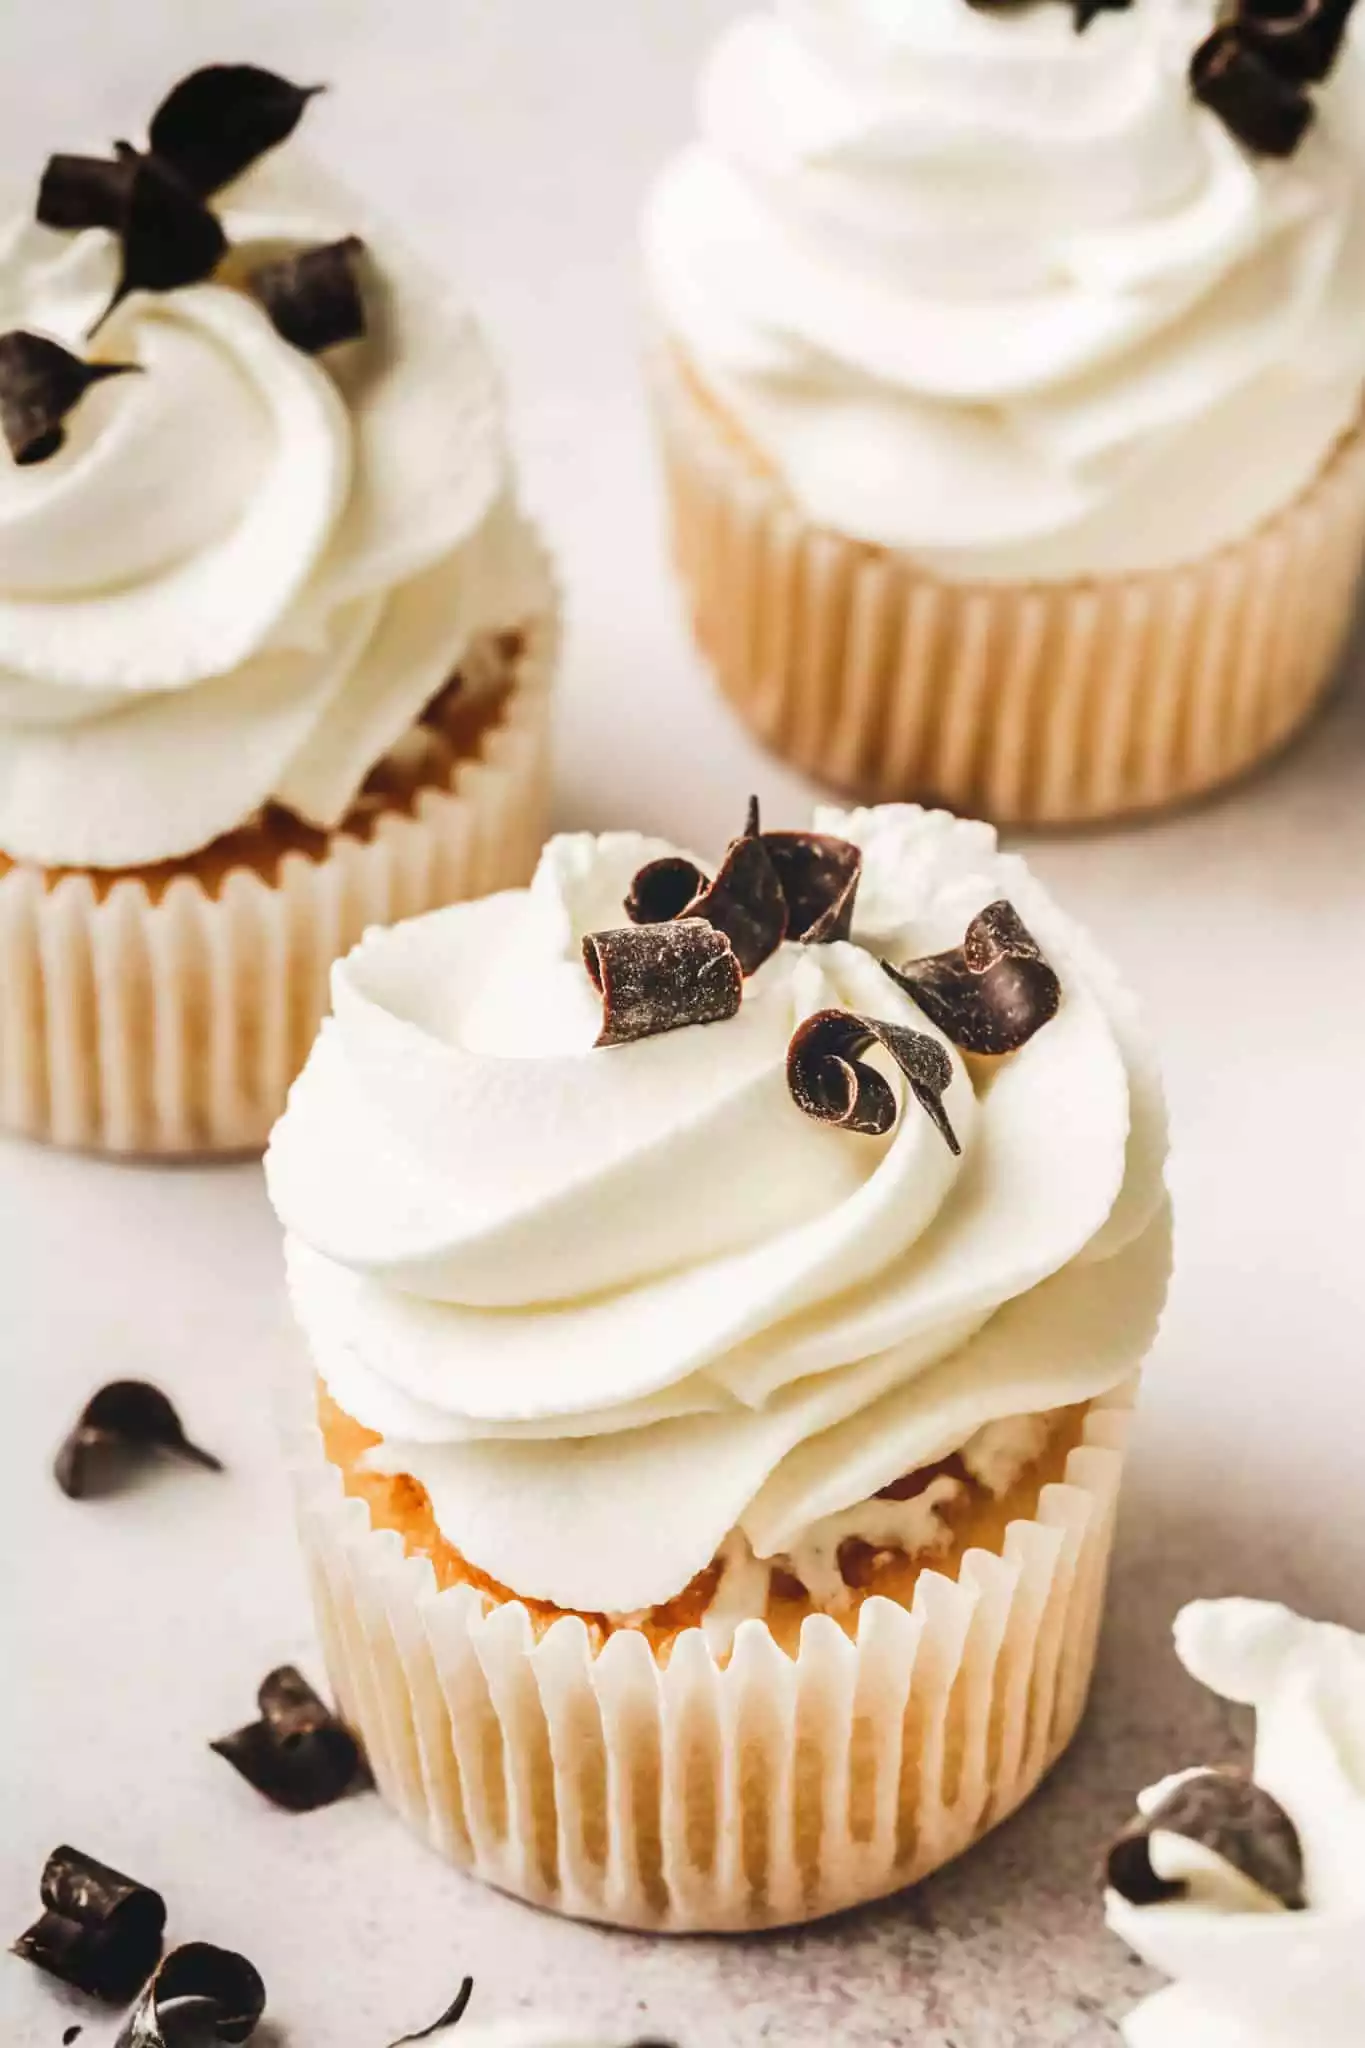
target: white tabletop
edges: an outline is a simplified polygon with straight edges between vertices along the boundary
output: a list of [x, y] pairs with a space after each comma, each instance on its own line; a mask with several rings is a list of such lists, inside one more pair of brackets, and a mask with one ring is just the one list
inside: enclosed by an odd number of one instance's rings
[[[823, 1929], [750, 1941], [651, 1941], [562, 1924], [485, 1891], [429, 1857], [371, 1797], [298, 1819], [268, 1809], [204, 1745], [250, 1715], [255, 1681], [275, 1662], [296, 1658], [319, 1677], [275, 1459], [267, 1387], [289, 1349], [275, 1233], [257, 1169], [139, 1170], [0, 1144], [0, 1327], [8, 1402], [0, 1455], [6, 1557], [0, 1741], [0, 1940], [28, 1924], [46, 1852], [70, 1839], [158, 1885], [172, 1902], [172, 1935], [240, 1945], [267, 1977], [272, 2021], [262, 2048], [377, 2048], [441, 2010], [466, 1970], [478, 1980], [472, 2021], [530, 2009], [698, 2047], [839, 2041], [871, 2048], [1098, 2048], [1148, 1980], [1101, 1926], [1094, 1860], [1138, 1785], [1174, 1765], [1223, 1757], [1242, 1731], [1177, 1671], [1167, 1643], [1170, 1615], [1190, 1595], [1246, 1591], [1365, 1627], [1365, 1519], [1361, 1515], [1365, 971], [1365, 705], [1357, 657], [1352, 682], [1292, 757], [1230, 800], [1162, 826], [1034, 845], [1038, 868], [1126, 968], [1164, 1045], [1175, 1124], [1179, 1268], [1167, 1324], [1149, 1372], [1094, 1709], [1072, 1755], [1032, 1806], [973, 1856], [910, 1896]], [[735, 729], [690, 651], [666, 567], [636, 364], [633, 214], [648, 170], [686, 131], [694, 63], [729, 0], [218, 0], [211, 32], [182, 0], [32, 0], [0, 13], [0, 176], [31, 181], [47, 151], [136, 130], [164, 86], [195, 61], [247, 57], [338, 88], [308, 119], [316, 140], [469, 284], [505, 357], [530, 499], [558, 546], [573, 610], [556, 809], [564, 825], [635, 824], [714, 848], [728, 836], [752, 787], [774, 819], [802, 815], [810, 795]], [[191, 1429], [229, 1461], [225, 1480], [176, 1469], [114, 1502], [70, 1504], [49, 1478], [50, 1453], [93, 1386], [117, 1375], [150, 1376], [174, 1392]], [[55, 2048], [69, 2023], [99, 2048], [115, 2027], [33, 1970], [0, 1955], [0, 2038], [7, 2048]]]

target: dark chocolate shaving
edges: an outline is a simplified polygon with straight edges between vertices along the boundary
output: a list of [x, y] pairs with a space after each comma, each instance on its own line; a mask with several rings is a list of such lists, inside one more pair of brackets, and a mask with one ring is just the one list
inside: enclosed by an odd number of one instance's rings
[[1176, 1834], [1205, 1848], [1293, 1912], [1305, 1908], [1304, 1865], [1301, 1842], [1291, 1819], [1277, 1801], [1240, 1771], [1210, 1770], [1182, 1781], [1148, 1814], [1137, 1819], [1114, 1843], [1107, 1860], [1107, 1882], [1131, 1904], [1144, 1907], [1187, 1896], [1187, 1884], [1162, 1878], [1151, 1865], [1150, 1838], [1156, 1832]]
[[1191, 84], [1196, 97], [1209, 108], [1241, 143], [1257, 154], [1278, 158], [1288, 157], [1296, 150], [1316, 116], [1312, 101], [1302, 84], [1276, 67], [1275, 61], [1234, 23], [1221, 25], [1199, 46], [1191, 63]]
[[717, 876], [684, 914], [702, 919], [729, 938], [745, 977], [753, 973], [779, 948], [788, 930], [788, 905], [765, 838], [747, 834], [731, 842]]
[[71, 2044], [75, 2042], [83, 2030], [81, 2024], [73, 2024], [65, 2029], [62, 2036], [62, 2048], [71, 2048]]
[[42, 1915], [14, 1944], [11, 1952], [90, 1995], [114, 2004], [126, 2002], [145, 1981], [160, 1957], [167, 1907], [159, 1894], [66, 1844], [50, 1854], [41, 1878]]
[[858, 1134], [882, 1136], [896, 1124], [898, 1109], [895, 1091], [884, 1076], [859, 1057], [877, 1043], [888, 1052], [905, 1075], [914, 1097], [927, 1112], [954, 1156], [962, 1151], [941, 1098], [953, 1079], [952, 1061], [937, 1040], [912, 1029], [833, 1008], [808, 1016], [791, 1037], [787, 1059], [788, 1086], [794, 1101], [805, 1114]]
[[1320, 83], [1328, 77], [1341, 52], [1357, 0], [1238, 0], [1235, 23], [1247, 40], [1261, 48], [1281, 77], [1296, 79], [1304, 83]]
[[455, 2025], [464, 2015], [471, 2001], [475, 1984], [471, 1977], [465, 1977], [452, 2002], [439, 2017], [426, 2027], [416, 2032], [406, 2034], [390, 2044], [390, 2048], [408, 2048], [408, 2044], [427, 2040], [439, 2032]]
[[189, 1943], [172, 1950], [146, 1987], [116, 2040], [115, 2048], [211, 2048], [211, 2044], [242, 2044], [249, 2040], [264, 2012], [267, 1992], [259, 1973], [243, 1955], [205, 1943]]
[[272, 1671], [258, 1688], [260, 1719], [210, 1744], [244, 1779], [276, 1805], [294, 1812], [310, 1811], [335, 1802], [351, 1791], [371, 1782], [357, 1739], [292, 1666], [285, 1666]]
[[57, 1454], [53, 1469], [59, 1485], [70, 1498], [77, 1499], [116, 1490], [133, 1466], [146, 1460], [149, 1454], [165, 1453], [216, 1471], [223, 1469], [219, 1458], [188, 1439], [172, 1402], [158, 1387], [144, 1381], [124, 1380], [106, 1384], [90, 1400]]
[[296, 86], [285, 78], [248, 64], [217, 64], [198, 70], [176, 84], [154, 115], [149, 128], [150, 149], [194, 192], [204, 199], [232, 181], [266, 152], [292, 135], [310, 99], [325, 88]]
[[743, 995], [743, 971], [727, 936], [698, 917], [667, 923], [616, 928], [585, 936], [582, 945], [585, 967], [604, 1001], [603, 1026], [595, 1045], [602, 1047], [622, 1045], [679, 1028], [724, 1021], [738, 1013]]
[[248, 278], [248, 286], [283, 339], [307, 355], [316, 355], [333, 346], [362, 337], [366, 330], [365, 307], [360, 287], [358, 263], [365, 247], [359, 237], [350, 236], [334, 243], [315, 246], [257, 268]]
[[20, 329], [0, 335], [0, 429], [18, 466], [35, 465], [55, 455], [65, 442], [65, 419], [92, 384], [140, 370], [140, 364], [88, 363], [51, 339]]
[[709, 886], [705, 873], [683, 856], [664, 856], [645, 865], [636, 874], [624, 904], [626, 914], [632, 924], [666, 923], [694, 913], [694, 906]]
[[862, 851], [850, 842], [815, 833], [779, 831], [762, 834], [762, 842], [776, 870], [788, 909], [787, 938], [805, 944], [824, 944], [847, 939], [851, 934], [854, 903], [862, 866]]
[[50, 158], [41, 177], [36, 213], [39, 223], [55, 230], [74, 231], [97, 227], [118, 232], [125, 217], [135, 169], [135, 158], [127, 155], [108, 159], [58, 153]]
[[968, 1053], [999, 1057], [1016, 1051], [1057, 1014], [1062, 994], [1058, 978], [1011, 904], [1002, 899], [986, 907], [969, 925], [962, 947], [897, 967], [883, 960], [885, 970], [953, 1044]]
[[133, 170], [119, 231], [122, 244], [122, 268], [115, 292], [96, 329], [129, 294], [141, 290], [163, 293], [204, 281], [216, 268], [229, 246], [221, 224], [196, 192], [175, 170], [154, 156], [139, 156], [120, 146]]

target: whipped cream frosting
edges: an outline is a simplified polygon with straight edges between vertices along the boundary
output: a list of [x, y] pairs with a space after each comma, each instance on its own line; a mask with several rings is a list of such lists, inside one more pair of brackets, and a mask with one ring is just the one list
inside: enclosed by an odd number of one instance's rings
[[[582, 935], [617, 923], [635, 870], [672, 849], [634, 834], [560, 837], [547, 845], [532, 887], [372, 933], [333, 973], [334, 1008], [269, 1147], [267, 1183], [285, 1228], [291, 1296], [321, 1376], [342, 1408], [385, 1439], [370, 1459], [423, 1482], [441, 1530], [466, 1559], [521, 1595], [584, 1611], [631, 1615], [673, 1599], [736, 1533], [760, 1560], [788, 1555], [812, 1526], [958, 1449], [988, 1424], [1084, 1401], [1125, 1380], [1150, 1344], [1169, 1264], [1162, 1092], [1130, 1002], [1103, 959], [985, 827], [907, 806], [817, 815], [817, 827], [863, 848], [852, 941], [780, 948], [750, 979], [733, 1019], [595, 1051], [602, 1008], [580, 958]], [[784, 1069], [792, 1029], [815, 1010], [840, 1005], [940, 1035], [878, 965], [958, 946], [972, 916], [1007, 894], [1062, 977], [1061, 1010], [1020, 1052], [989, 1067], [956, 1054], [944, 1103], [962, 1146], [957, 1158], [913, 1100], [882, 1140], [831, 1129], [795, 1108]]]
[[[28, 328], [102, 360], [136, 362], [145, 372], [96, 386], [70, 416], [65, 449], [28, 469], [0, 458], [0, 852], [35, 863], [113, 868], [187, 855], [249, 820], [271, 799], [321, 829], [340, 823], [368, 773], [449, 679], [478, 635], [526, 623], [548, 604], [545, 562], [515, 504], [497, 379], [474, 318], [294, 141], [259, 162], [214, 201], [233, 249], [217, 282], [124, 300], [88, 347], [83, 338], [111, 297], [120, 268], [116, 238], [102, 231], [55, 234], [22, 215], [0, 229], [0, 330]], [[234, 278], [283, 251], [355, 233], [365, 236], [366, 338], [312, 359], [288, 344]]]
[[1214, 24], [1218, 0], [1150, 0], [1098, 15], [1082, 35], [1056, 1], [978, 9], [961, 0], [779, 0], [733, 25], [711, 57], [701, 100], [701, 137], [664, 172], [647, 211], [644, 242], [651, 293], [663, 325], [814, 522], [915, 554], [949, 578], [1055, 578], [1159, 568], [1237, 540], [1300, 493], [1359, 414], [1365, 374], [1365, 33], [1358, 19], [1307, 140], [1289, 162], [1253, 158], [1190, 92], [1189, 59]]
[[[1325, 2048], [1358, 2048], [1365, 2035], [1365, 1637], [1339, 1626], [1312, 1623], [1279, 1606], [1251, 1600], [1195, 1602], [1176, 1622], [1177, 1653], [1191, 1673], [1223, 1698], [1255, 1708], [1254, 1781], [1275, 1799], [1296, 1827], [1304, 1854], [1306, 1910], [1290, 1912], [1211, 1869], [1191, 1869], [1181, 1842], [1155, 1831], [1149, 1843], [1153, 1866], [1161, 1876], [1190, 1879], [1186, 1898], [1139, 1908], [1110, 1891], [1106, 1906], [1111, 1926], [1129, 1946], [1175, 1981], [1132, 2014], [1123, 2029], [1131, 2048]], [[1159, 1805], [1170, 1780], [1142, 1795], [1144, 1811]]]

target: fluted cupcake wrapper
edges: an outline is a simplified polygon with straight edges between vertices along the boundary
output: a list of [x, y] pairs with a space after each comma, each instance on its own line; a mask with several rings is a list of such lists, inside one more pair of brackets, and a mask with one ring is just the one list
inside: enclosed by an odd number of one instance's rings
[[1365, 543], [1365, 429], [1345, 440], [1306, 495], [1240, 543], [1192, 564], [1157, 573], [1056, 583], [959, 585], [932, 577], [913, 558], [814, 527], [703, 395], [673, 348], [661, 343], [652, 354], [652, 386], [667, 475], [674, 550], [700, 642], [727, 697], [766, 745], [815, 778], [873, 801], [916, 798], [1003, 823], [1074, 825], [1192, 800], [1274, 755], [1310, 714], [1332, 680], [1350, 622]]
[[408, 805], [379, 810], [364, 834], [342, 827], [319, 856], [288, 850], [270, 874], [235, 866], [212, 888], [193, 872], [178, 873], [157, 891], [129, 876], [108, 886], [83, 871], [54, 879], [22, 864], [0, 874], [0, 1126], [68, 1146], [147, 1156], [230, 1154], [261, 1150], [329, 1005], [330, 968], [368, 928], [528, 880], [544, 837], [548, 812], [550, 681], [559, 633], [553, 609], [523, 628], [524, 646], [506, 702], [470, 757], [451, 756], [447, 777], [428, 780]]
[[493, 1604], [468, 1585], [438, 1590], [429, 1560], [407, 1554], [396, 1531], [378, 1530], [325, 1455], [308, 1382], [286, 1396], [285, 1436], [319, 1630], [339, 1706], [364, 1740], [382, 1794], [436, 1851], [511, 1894], [576, 1917], [655, 1931], [747, 1930], [811, 1920], [898, 1890], [957, 1855], [1019, 1805], [1070, 1741], [1084, 1706], [1094, 1660], [1134, 1382], [1091, 1406], [1061, 1482], [1044, 1486], [1034, 1517], [1010, 1522], [1001, 1554], [969, 1549], [955, 1581], [935, 1569], [921, 1573], [911, 1609], [878, 1595], [862, 1604], [855, 1640], [829, 1615], [808, 1617], [793, 1658], [758, 1620], [744, 1622], [722, 1666], [697, 1628], [678, 1636], [665, 1661], [638, 1630], [618, 1630], [597, 1650], [580, 1619], [565, 1615], [538, 1632], [520, 1602]]

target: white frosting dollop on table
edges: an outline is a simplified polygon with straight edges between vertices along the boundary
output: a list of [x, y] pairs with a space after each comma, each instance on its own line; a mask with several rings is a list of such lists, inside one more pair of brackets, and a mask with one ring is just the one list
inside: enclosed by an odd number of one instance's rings
[[974, 9], [966, 0], [780, 0], [727, 32], [706, 71], [700, 139], [665, 171], [646, 214], [645, 245], [651, 292], [663, 325], [816, 523], [914, 553], [950, 578], [1047, 578], [1151, 569], [1202, 555], [1245, 534], [1300, 493], [1359, 414], [1365, 374], [1365, 33], [1360, 27], [1318, 101], [1316, 128], [1289, 162], [1252, 157], [1189, 91], [1189, 58], [1215, 21], [1216, 0], [1150, 0], [1099, 15], [1081, 35], [1063, 4]]
[[[410, 727], [481, 633], [524, 624], [547, 605], [545, 569], [531, 532], [515, 508], [498, 381], [474, 318], [293, 140], [263, 160], [213, 201], [233, 246], [233, 275], [292, 248], [364, 235], [367, 337], [310, 358], [282, 340], [255, 301], [230, 281], [128, 298], [101, 329], [91, 353], [143, 369], [93, 388], [69, 417], [66, 447], [44, 463], [20, 468], [0, 446], [0, 851], [34, 863], [112, 868], [187, 855], [247, 821], [270, 799], [322, 829], [341, 821], [370, 769]], [[0, 331], [25, 327], [87, 353], [86, 334], [110, 299], [120, 269], [110, 233], [54, 234], [23, 214], [0, 228]]]
[[[602, 1006], [580, 959], [583, 933], [624, 923], [622, 900], [639, 865], [669, 849], [634, 834], [552, 840], [530, 890], [453, 908], [368, 937], [333, 973], [334, 1011], [275, 1131], [267, 1161], [270, 1193], [287, 1230], [291, 1296], [321, 1375], [342, 1408], [385, 1439], [373, 1458], [424, 1483], [441, 1529], [463, 1556], [520, 1594], [590, 1611], [631, 1614], [677, 1596], [737, 1528], [758, 1558], [784, 1555], [812, 1525], [956, 1450], [988, 1423], [1088, 1400], [1125, 1380], [1149, 1348], [1170, 1263], [1161, 1089], [1128, 1000], [1104, 961], [987, 828], [908, 806], [817, 815], [818, 828], [857, 841], [866, 857], [851, 943], [783, 946], [749, 981], [733, 1019], [595, 1051]], [[846, 1134], [800, 1113], [787, 1090], [785, 1053], [797, 1022], [831, 1004], [934, 1031], [878, 965], [958, 946], [973, 915], [1002, 895], [1010, 898], [1061, 976], [1061, 1010], [1019, 1053], [973, 1073], [954, 1050], [945, 1106], [963, 1148], [957, 1158], [911, 1098], [884, 1139]]]
[[[1202, 1884], [1196, 1897], [1139, 1908], [1110, 1891], [1106, 1910], [1114, 1932], [1149, 1962], [1177, 1981], [1145, 2003], [1124, 2025], [1130, 2048], [1358, 2048], [1365, 2039], [1365, 1637], [1342, 1627], [1306, 1621], [1282, 1607], [1249, 1599], [1195, 1602], [1176, 1619], [1176, 1650], [1193, 1675], [1223, 1697], [1256, 1709], [1254, 1780], [1278, 1802], [1297, 1829], [1304, 1855], [1306, 1911], [1278, 1911], [1262, 1896], [1255, 1911], [1237, 1887]], [[1159, 1834], [1152, 1837], [1152, 1861], [1158, 1866]], [[1143, 1798], [1148, 1807], [1159, 1798], [1160, 1786]]]

